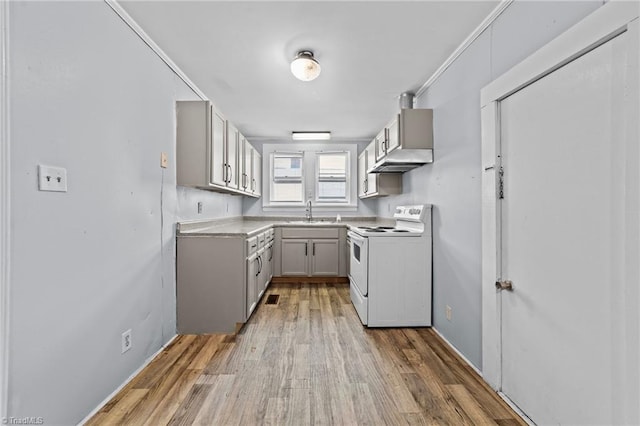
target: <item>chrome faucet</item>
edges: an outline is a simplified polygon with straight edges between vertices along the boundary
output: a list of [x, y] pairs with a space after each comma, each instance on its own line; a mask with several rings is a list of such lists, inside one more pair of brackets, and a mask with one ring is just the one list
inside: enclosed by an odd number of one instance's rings
[[307, 203], [305, 216], [307, 221], [310, 222], [313, 220], [312, 211], [312, 203], [310, 199]]

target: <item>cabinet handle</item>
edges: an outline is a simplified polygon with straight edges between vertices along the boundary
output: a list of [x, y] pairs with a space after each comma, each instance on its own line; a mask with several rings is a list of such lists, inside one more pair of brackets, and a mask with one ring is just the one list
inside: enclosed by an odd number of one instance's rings
[[258, 265], [258, 270], [255, 275], [256, 277], [260, 274], [262, 267], [260, 256], [256, 257], [256, 259]]
[[228, 177], [228, 183], [231, 183], [232, 177], [232, 168], [229, 164], [228, 166], [229, 170]]
[[308, 256], [308, 243], [305, 243], [305, 256]]
[[225, 163], [223, 163], [223, 182], [227, 183], [227, 164]]
[[385, 153], [388, 151], [389, 143], [389, 130], [390, 129], [386, 128], [385, 129], [384, 151]]
[[256, 180], [254, 179], [252, 179], [252, 182], [251, 189], [253, 193], [255, 190], [256, 185], [254, 184], [256, 184]]
[[270, 256], [268, 261], [271, 262], [273, 258], [273, 249], [271, 246], [269, 249]]
[[315, 249], [316, 243], [314, 243], [316, 242], [312, 243], [312, 255], [315, 256]]

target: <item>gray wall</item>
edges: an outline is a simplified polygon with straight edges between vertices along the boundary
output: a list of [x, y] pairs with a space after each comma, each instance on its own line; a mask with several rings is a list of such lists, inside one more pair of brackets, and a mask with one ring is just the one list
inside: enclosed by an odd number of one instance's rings
[[[390, 207], [406, 203], [430, 203], [434, 205], [433, 214], [434, 265], [433, 269], [434, 299], [434, 327], [441, 333], [477, 367], [481, 367], [481, 166], [480, 92], [481, 88], [593, 11], [602, 5], [603, 1], [577, 2], [517, 2], [512, 4], [440, 77], [417, 101], [417, 107], [434, 108], [434, 163], [406, 173], [403, 178], [404, 194], [397, 196], [383, 198], [378, 201], [378, 213], [382, 216], [391, 216]], [[452, 309], [452, 321], [445, 318], [445, 308], [448, 304]]]
[[[194, 93], [124, 23], [104, 2], [11, 2], [9, 10], [9, 54], [11, 185], [11, 247], [9, 369], [9, 416], [42, 416], [47, 424], [69, 425], [79, 422], [175, 334], [175, 251], [174, 224], [178, 218], [185, 219], [240, 215], [242, 199], [175, 186], [175, 99], [197, 99]], [[37, 191], [37, 164], [67, 167], [69, 191], [65, 194]], [[120, 350], [121, 332], [132, 328], [133, 349], [122, 355]], [[170, 167], [164, 170], [159, 167], [160, 151], [169, 152]], [[193, 212], [199, 200], [206, 206], [202, 215]]]

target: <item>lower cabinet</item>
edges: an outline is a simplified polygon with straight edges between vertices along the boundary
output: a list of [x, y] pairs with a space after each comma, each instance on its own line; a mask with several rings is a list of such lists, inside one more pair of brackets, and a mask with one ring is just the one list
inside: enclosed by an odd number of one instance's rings
[[312, 254], [311, 261], [310, 276], [339, 276], [339, 239], [328, 239], [326, 240], [310, 240]]
[[308, 246], [309, 240], [305, 239], [285, 239], [283, 238], [281, 242], [281, 251], [282, 275], [287, 276], [308, 276], [308, 267], [309, 263], [308, 256]]
[[340, 235], [342, 231], [338, 228], [282, 228], [280, 260], [281, 258], [281, 267], [280, 271], [282, 276], [340, 276], [341, 240]]
[[273, 268], [273, 247], [274, 231], [268, 230], [256, 237], [246, 238], [242, 236], [178, 236], [176, 265], [177, 283], [177, 330], [179, 334], [235, 333], [249, 318], [271, 280]]

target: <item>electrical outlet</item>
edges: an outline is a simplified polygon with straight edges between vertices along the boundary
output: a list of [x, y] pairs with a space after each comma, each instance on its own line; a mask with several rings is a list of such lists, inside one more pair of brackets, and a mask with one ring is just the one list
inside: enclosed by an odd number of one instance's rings
[[162, 168], [167, 168], [168, 166], [168, 157], [167, 153], [163, 152], [161, 152], [161, 160], [160, 164]]
[[39, 189], [41, 191], [67, 192], [67, 172], [65, 168], [42, 165], [38, 165]]
[[122, 352], [123, 354], [129, 350], [130, 348], [131, 350], [132, 342], [132, 331], [133, 330], [129, 329], [122, 333], [121, 340]]
[[446, 319], [449, 321], [453, 320], [452, 319], [452, 308], [448, 305], [446, 305], [445, 311]]
[[197, 212], [198, 214], [202, 214], [203, 208], [203, 204], [202, 202], [198, 202], [197, 205]]

